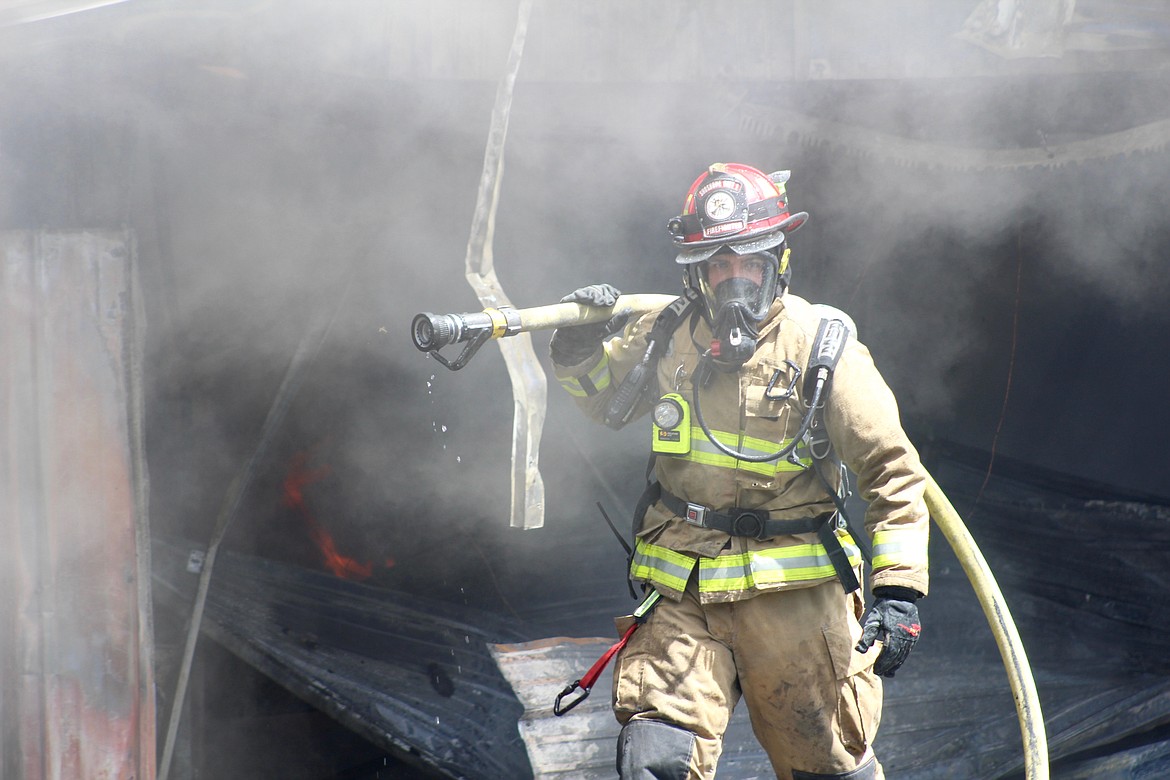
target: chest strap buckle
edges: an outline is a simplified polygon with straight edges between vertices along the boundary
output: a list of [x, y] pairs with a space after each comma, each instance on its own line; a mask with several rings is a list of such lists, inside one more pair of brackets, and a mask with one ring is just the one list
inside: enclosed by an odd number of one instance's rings
[[701, 527], [706, 527], [706, 515], [709, 509], [705, 506], [687, 502], [683, 516], [686, 522], [693, 525]]

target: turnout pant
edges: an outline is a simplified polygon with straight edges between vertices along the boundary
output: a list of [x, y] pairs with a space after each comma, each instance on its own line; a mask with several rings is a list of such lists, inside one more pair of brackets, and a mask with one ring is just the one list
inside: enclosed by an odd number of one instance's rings
[[618, 656], [614, 677], [613, 704], [616, 717], [623, 726], [618, 759], [623, 778], [713, 779], [730, 715], [742, 695], [746, 703], [754, 732], [780, 780], [827, 778], [879, 780], [884, 776], [870, 748], [878, 729], [882, 700], [881, 680], [871, 672], [880, 644], [864, 655], [853, 650], [861, 634], [862, 599], [859, 591], [847, 596], [836, 581], [811, 587], [765, 593], [743, 601], [701, 605], [693, 576], [680, 603], [663, 598]]

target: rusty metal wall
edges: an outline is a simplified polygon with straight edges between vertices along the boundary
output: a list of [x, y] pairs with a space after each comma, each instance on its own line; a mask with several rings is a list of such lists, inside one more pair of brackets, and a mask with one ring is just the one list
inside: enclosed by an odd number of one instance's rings
[[154, 777], [155, 727], [146, 478], [142, 448], [141, 341], [142, 318], [136, 281], [134, 239], [128, 232], [17, 232], [0, 232], [0, 508], [0, 777], [28, 780], [126, 779], [149, 780]]

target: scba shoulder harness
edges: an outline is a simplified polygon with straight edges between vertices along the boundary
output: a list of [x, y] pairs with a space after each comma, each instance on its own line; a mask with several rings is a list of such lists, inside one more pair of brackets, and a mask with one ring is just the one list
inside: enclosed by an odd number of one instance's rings
[[[774, 519], [767, 510], [736, 508], [720, 510], [692, 503], [664, 491], [653, 475], [657, 453], [651, 453], [646, 473], [647, 485], [635, 508], [632, 531], [635, 536], [649, 507], [660, 501], [669, 510], [693, 525], [709, 528], [729, 534], [762, 540], [781, 535], [816, 532], [846, 593], [860, 589], [860, 583], [835, 531], [849, 528], [846, 504], [849, 494], [848, 473], [833, 451], [823, 419], [823, 410], [833, 372], [855, 327], [848, 315], [832, 307], [817, 304], [821, 318], [805, 372], [805, 396], [820, 399], [809, 411], [800, 436], [813, 459], [812, 469], [831, 498], [837, 511], [812, 518], [796, 519]], [[678, 320], [678, 315], [664, 324], [661, 315], [651, 333], [651, 345], [643, 362], [648, 366], [646, 378], [652, 377], [662, 350], [652, 346], [668, 343], [669, 333], [656, 333], [663, 324], [673, 329]], [[821, 469], [826, 461], [840, 472], [840, 488], [835, 488]], [[871, 560], [869, 549], [863, 541], [855, 539], [866, 562]], [[788, 450], [781, 450], [773, 458], [783, 457]], [[823, 388], [813, 392], [818, 385]]]
[[670, 304], [659, 313], [647, 337], [647, 347], [641, 360], [624, 377], [607, 409], [605, 423], [608, 427], [619, 429], [629, 422], [639, 402], [644, 396], [661, 358], [679, 321], [687, 314], [692, 312], [698, 294], [688, 289], [685, 293]]

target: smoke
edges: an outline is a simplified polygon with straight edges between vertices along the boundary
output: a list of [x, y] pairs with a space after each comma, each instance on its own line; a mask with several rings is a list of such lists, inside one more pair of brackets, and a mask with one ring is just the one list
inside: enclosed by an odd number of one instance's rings
[[[465, 248], [495, 90], [510, 44], [516, 9], [507, 4], [365, 2], [348, 3], [126, 3], [60, 20], [3, 29], [5, 118], [0, 126], [0, 196], [6, 227], [129, 224], [137, 233], [148, 312], [148, 432], [155, 522], [162, 532], [205, 537], [226, 487], [248, 455], [284, 370], [312, 316], [326, 311], [334, 323], [233, 535], [236, 544], [309, 560], [307, 535], [280, 512], [279, 486], [290, 456], [311, 449], [331, 473], [313, 487], [314, 515], [346, 544], [396, 558], [462, 533], [488, 546], [515, 543], [506, 528], [512, 407], [510, 386], [494, 345], [454, 375], [412, 348], [406, 331], [414, 313], [480, 309], [463, 277]], [[1014, 344], [1017, 454], [1056, 464], [1088, 442], [1088, 434], [1049, 434], [1042, 452], [1026, 445], [1059, 428], [1043, 399], [1059, 392], [1077, 353], [1050, 312], [1087, 311], [1125, 328], [1163, 322], [1166, 138], [1123, 139], [1125, 152], [1072, 160], [1094, 139], [1164, 120], [1165, 80], [1136, 68], [1104, 73], [1070, 49], [1063, 59], [1005, 59], [953, 39], [973, 8], [917, 9], [915, 15], [826, 8], [798, 20], [784, 3], [733, 4], [719, 9], [666, 1], [642, 4], [536, 4], [514, 102], [494, 245], [497, 274], [517, 306], [545, 304], [584, 284], [606, 280], [627, 291], [673, 292], [681, 281], [664, 228], [693, 178], [712, 161], [741, 161], [769, 170], [792, 169], [791, 202], [813, 219], [792, 238], [796, 294], [843, 307], [853, 315], [911, 423], [985, 447], [999, 419]], [[553, 383], [542, 461], [550, 500], [547, 536], [597, 533], [591, 498], [630, 501], [644, 457], [640, 431], [614, 433], [586, 423]], [[1153, 474], [1137, 473], [1130, 484], [1152, 485]], [[549, 334], [533, 336], [542, 357]]]
[[[507, 374], [494, 344], [455, 374], [413, 348], [407, 332], [414, 314], [482, 309], [464, 278], [466, 246], [494, 98], [517, 17], [512, 3], [266, 0], [125, 2], [0, 31], [0, 228], [131, 228], [136, 236], [146, 318], [146, 431], [152, 529], [159, 538], [206, 542], [230, 484], [248, 461], [290, 361], [313, 323], [326, 318], [330, 328], [256, 474], [227, 538], [230, 548], [327, 570], [322, 551], [355, 563], [375, 584], [477, 606], [537, 627], [540, 609], [567, 602], [589, 615], [550, 632], [608, 634], [608, 607], [625, 608], [624, 557], [594, 507], [600, 501], [622, 530], [643, 484], [647, 433], [643, 422], [617, 433], [587, 421], [552, 379], [540, 460], [547, 496], [545, 529], [523, 532], [508, 528], [513, 403]], [[1081, 3], [1062, 29], [1024, 30], [1053, 57], [1012, 50], [1012, 35], [972, 28], [977, 2], [881, 5], [651, 2], [536, 3], [515, 93], [493, 247], [497, 275], [516, 306], [548, 304], [585, 283], [610, 282], [627, 292], [673, 292], [682, 282], [665, 229], [693, 179], [711, 162], [744, 162], [766, 170], [791, 169], [791, 205], [812, 219], [792, 237], [795, 295], [842, 307], [854, 317], [917, 442], [936, 436], [1131, 490], [1165, 494], [1164, 432], [1170, 429], [1166, 252], [1170, 83], [1164, 76], [1166, 13], [1144, 9], [1152, 22], [1103, 18], [1102, 4]], [[532, 337], [546, 369], [547, 332]], [[309, 473], [290, 503], [288, 479]]]

